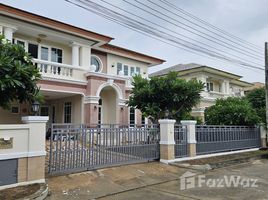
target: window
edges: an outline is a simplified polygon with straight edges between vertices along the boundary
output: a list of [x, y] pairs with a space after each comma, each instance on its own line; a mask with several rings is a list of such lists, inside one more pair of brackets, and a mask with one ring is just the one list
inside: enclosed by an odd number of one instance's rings
[[129, 117], [130, 121], [130, 125], [135, 125], [135, 108], [131, 107], [130, 108], [130, 112], [129, 115], [130, 113]]
[[47, 47], [43, 47], [42, 45], [41, 50], [41, 60], [43, 60], [48, 61], [49, 59], [49, 49]]
[[142, 115], [141, 120], [142, 125], [146, 124], [145, 123], [145, 119], [144, 115]]
[[37, 59], [38, 57], [38, 45], [29, 43], [28, 46], [28, 54], [29, 52], [32, 57]]
[[64, 123], [71, 123], [72, 119], [71, 120], [72, 110], [72, 103], [70, 102], [65, 102], [64, 107]]
[[56, 115], [55, 117], [56, 111], [56, 110], [55, 106], [52, 106], [52, 123], [55, 123]]
[[101, 118], [101, 114], [102, 110], [101, 111], [102, 107], [102, 99], [99, 99], [99, 103], [98, 112], [98, 125], [100, 125], [102, 121], [101, 120], [102, 116]]
[[213, 83], [207, 82], [207, 91], [213, 91]]
[[140, 72], [140, 67], [136, 67], [136, 74], [138, 74], [139, 76]]
[[40, 116], [49, 116], [49, 107], [47, 106], [41, 106], [40, 111]]
[[17, 44], [22, 46], [25, 47], [25, 42], [23, 41], [17, 40]]
[[60, 49], [55, 48], [51, 48], [51, 61], [53, 62], [62, 63], [62, 50]]
[[128, 66], [126, 65], [124, 65], [124, 75], [127, 76], [128, 76]]
[[95, 72], [100, 72], [102, 67], [101, 61], [100, 58], [96, 57], [98, 56], [93, 55], [92, 57], [91, 55], [91, 65], [94, 65], [96, 68]]
[[12, 106], [11, 109], [11, 113], [14, 114], [19, 114], [19, 107], [17, 106]]
[[122, 71], [122, 63], [117, 63], [117, 75], [119, 75], [119, 72]]
[[[43, 47], [42, 45], [41, 50], [41, 60], [43, 60], [48, 61], [49, 59], [49, 49], [47, 47]], [[40, 71], [44, 71], [46, 74], [48, 70], [48, 65], [46, 64], [41, 64], [41, 68]]]
[[130, 75], [133, 76], [135, 75], [135, 69], [136, 68], [132, 67], [130, 69]]

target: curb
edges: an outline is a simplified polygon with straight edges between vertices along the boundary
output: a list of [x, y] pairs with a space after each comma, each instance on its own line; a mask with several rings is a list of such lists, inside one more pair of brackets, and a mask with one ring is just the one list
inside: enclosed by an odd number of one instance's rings
[[46, 184], [42, 184], [41, 183], [40, 188], [38, 191], [31, 195], [23, 198], [17, 199], [20, 200], [43, 200], [48, 196], [49, 190], [48, 185]]
[[215, 163], [211, 163], [196, 165], [184, 165], [186, 164], [185, 161], [177, 162], [173, 163], [169, 163], [170, 165], [182, 168], [199, 171], [202, 172], [224, 168], [231, 167], [229, 166], [234, 166], [251, 162], [251, 160], [262, 159], [267, 159], [268, 157], [267, 153], [262, 155], [248, 156], [247, 156], [240, 158], [226, 160], [220, 161], [216, 165]]

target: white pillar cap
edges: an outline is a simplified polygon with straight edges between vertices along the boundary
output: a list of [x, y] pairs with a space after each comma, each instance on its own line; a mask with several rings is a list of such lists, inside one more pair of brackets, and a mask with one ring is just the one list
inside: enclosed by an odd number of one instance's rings
[[21, 118], [23, 123], [46, 123], [49, 119], [49, 117], [47, 116], [25, 116]]
[[175, 124], [176, 120], [172, 119], [162, 119], [158, 120], [159, 124]]

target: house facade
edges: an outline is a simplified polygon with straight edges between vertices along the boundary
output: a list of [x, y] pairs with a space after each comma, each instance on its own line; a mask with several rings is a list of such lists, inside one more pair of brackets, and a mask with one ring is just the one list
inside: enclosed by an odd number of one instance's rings
[[[49, 116], [48, 127], [53, 123], [69, 123], [93, 125], [98, 124], [140, 124], [146, 121], [141, 115], [140, 111], [127, 107], [126, 102], [128, 99], [132, 88], [131, 84], [133, 75], [138, 74], [147, 79], [148, 75], [148, 67], [154, 66], [165, 62], [163, 60], [109, 44], [113, 38], [67, 24], [8, 6], [0, 4], [0, 34], [2, 34], [9, 40], [14, 43], [22, 45], [29, 54], [33, 57], [33, 61], [38, 68], [42, 76], [42, 80], [38, 84], [46, 102], [40, 108], [40, 116]], [[15, 123], [21, 123], [21, 117], [31, 114], [31, 105], [25, 104], [18, 104], [15, 101], [10, 110], [6, 110], [0, 109], [0, 123], [4, 124]]]
[[221, 98], [225, 98], [233, 96], [239, 97], [244, 96], [245, 89], [253, 85], [253, 84], [240, 80], [243, 77], [241, 76], [224, 71], [220, 70], [210, 67], [193, 63], [188, 64], [181, 64], [170, 67], [148, 75], [151, 77], [156, 76], [162, 76], [166, 75], [169, 71], [174, 71], [178, 72], [178, 77], [188, 80], [195, 79], [201, 81], [205, 84], [204, 90], [201, 93], [201, 101], [197, 106], [193, 108], [192, 112], [192, 116], [199, 117], [204, 121], [204, 112], [206, 108], [211, 106], [215, 104], [216, 99]]

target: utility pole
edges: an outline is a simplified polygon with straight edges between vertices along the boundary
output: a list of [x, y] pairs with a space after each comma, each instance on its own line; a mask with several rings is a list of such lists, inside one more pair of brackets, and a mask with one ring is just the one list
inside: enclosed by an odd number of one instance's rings
[[266, 41], [265, 43], [265, 81], [266, 97], [266, 133], [268, 129], [268, 44]]

